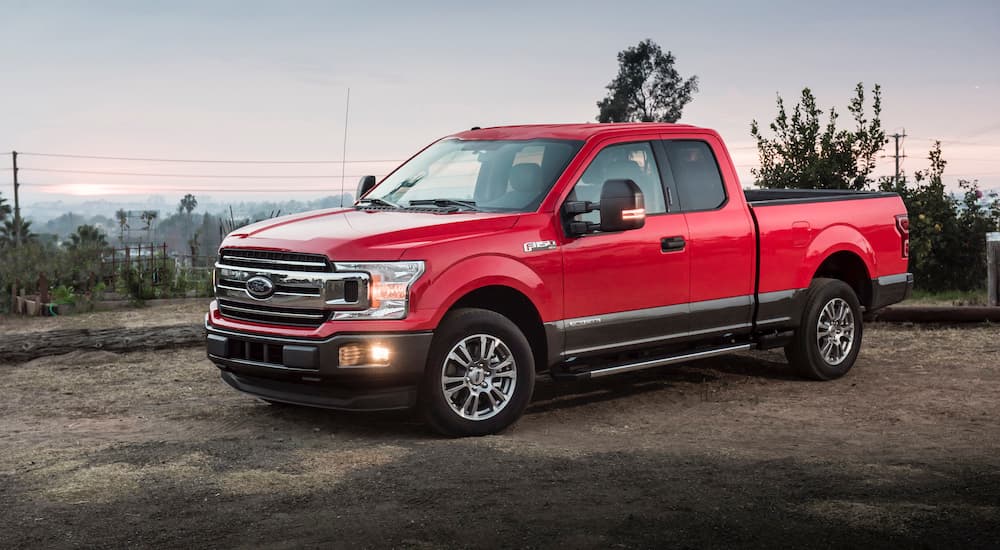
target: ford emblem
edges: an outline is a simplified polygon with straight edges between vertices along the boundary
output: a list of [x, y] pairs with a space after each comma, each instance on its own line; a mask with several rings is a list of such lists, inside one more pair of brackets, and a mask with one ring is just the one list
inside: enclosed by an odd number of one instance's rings
[[269, 278], [262, 276], [254, 276], [246, 281], [246, 291], [253, 298], [262, 300], [270, 298], [275, 293], [275, 285]]

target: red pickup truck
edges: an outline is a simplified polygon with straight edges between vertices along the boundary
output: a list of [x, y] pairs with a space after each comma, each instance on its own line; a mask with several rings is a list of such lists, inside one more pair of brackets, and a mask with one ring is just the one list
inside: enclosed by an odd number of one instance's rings
[[422, 150], [382, 180], [364, 177], [354, 206], [271, 219], [235, 231], [223, 241], [215, 269], [216, 296], [206, 320], [208, 354], [230, 386], [268, 401], [340, 409], [373, 410], [418, 407], [431, 427], [450, 436], [494, 433], [517, 421], [529, 403], [538, 372], [560, 379], [592, 378], [745, 350], [784, 347], [788, 360], [805, 377], [824, 381], [844, 375], [856, 361], [862, 341], [862, 314], [906, 298], [913, 284], [908, 268], [908, 219], [902, 200], [894, 193], [741, 189], [730, 156], [716, 131], [685, 125], [640, 123], [543, 125], [473, 129], [441, 139]]

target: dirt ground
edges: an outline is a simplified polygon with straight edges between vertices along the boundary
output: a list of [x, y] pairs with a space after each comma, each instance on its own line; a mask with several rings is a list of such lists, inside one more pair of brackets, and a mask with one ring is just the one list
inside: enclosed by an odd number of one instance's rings
[[0, 547], [391, 547], [789, 547], [1000, 547], [1000, 329], [987, 326], [960, 329], [869, 326], [860, 362], [846, 378], [828, 383], [804, 382], [792, 377], [779, 352], [735, 355], [571, 385], [541, 380], [528, 414], [505, 434], [475, 439], [445, 439], [434, 436], [408, 414], [355, 414], [271, 406], [228, 389], [199, 348], [119, 355], [93, 351], [0, 367], [3, 384], [0, 420]]
[[52, 317], [30, 317], [10, 315], [0, 315], [0, 334], [27, 334], [41, 330], [74, 329], [86, 328], [91, 329], [111, 328], [120, 326], [129, 327], [138, 327], [159, 326], [185, 323], [202, 324], [212, 298], [192, 298], [169, 300], [151, 300], [141, 307], [127, 306], [118, 309]]

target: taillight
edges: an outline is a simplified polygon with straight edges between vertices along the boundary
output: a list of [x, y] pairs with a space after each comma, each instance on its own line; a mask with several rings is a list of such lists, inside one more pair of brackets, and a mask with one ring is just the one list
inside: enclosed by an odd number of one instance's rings
[[895, 216], [895, 221], [897, 230], [900, 234], [902, 242], [902, 257], [908, 258], [909, 254], [909, 226], [908, 215], [904, 214]]

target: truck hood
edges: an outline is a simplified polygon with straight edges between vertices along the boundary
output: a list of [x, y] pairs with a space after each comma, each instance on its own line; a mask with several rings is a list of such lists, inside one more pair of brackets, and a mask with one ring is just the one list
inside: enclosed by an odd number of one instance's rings
[[265, 220], [236, 230], [223, 240], [222, 247], [247, 248], [306, 253], [321, 254], [335, 261], [389, 261], [399, 259], [407, 248], [454, 239], [464, 239], [481, 234], [486, 235], [512, 227], [519, 217], [518, 213], [459, 212], [442, 214], [407, 211], [368, 211], [351, 208], [323, 210]]

